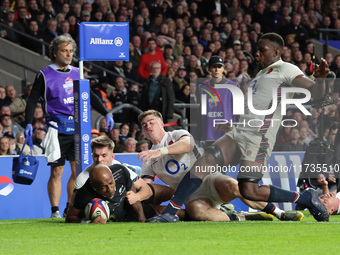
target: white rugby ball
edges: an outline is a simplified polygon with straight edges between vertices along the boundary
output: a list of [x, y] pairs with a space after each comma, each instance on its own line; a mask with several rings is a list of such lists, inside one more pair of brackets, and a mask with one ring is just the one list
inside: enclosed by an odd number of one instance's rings
[[97, 198], [96, 198], [94, 199], [93, 199], [86, 205], [85, 210], [85, 215], [86, 219], [90, 220], [94, 219], [99, 216], [100, 217], [106, 220], [108, 220], [110, 216], [110, 210], [106, 202], [101, 199]]

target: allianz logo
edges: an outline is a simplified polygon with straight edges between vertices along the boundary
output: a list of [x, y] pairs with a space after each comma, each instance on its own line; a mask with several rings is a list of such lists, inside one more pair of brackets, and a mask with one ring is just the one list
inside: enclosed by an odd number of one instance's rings
[[90, 44], [99, 45], [112, 45], [114, 44], [119, 47], [122, 46], [123, 42], [123, 39], [120, 37], [116, 37], [118, 38], [113, 39], [115, 40], [111, 39], [95, 38], [91, 38], [90, 43]]
[[100, 44], [109, 45], [113, 45], [113, 40], [109, 39], [95, 38], [91, 38], [90, 44]]

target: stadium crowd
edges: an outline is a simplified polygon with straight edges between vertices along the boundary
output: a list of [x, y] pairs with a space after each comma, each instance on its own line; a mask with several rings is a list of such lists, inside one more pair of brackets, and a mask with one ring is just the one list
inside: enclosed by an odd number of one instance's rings
[[[259, 37], [265, 32], [276, 32], [283, 36], [286, 45], [282, 55], [284, 61], [294, 63], [308, 76], [312, 78], [311, 65], [313, 58], [313, 46], [312, 39], [319, 39], [318, 28], [340, 28], [340, 3], [336, 0], [275, 0], [230, 0], [202, 0], [188, 1], [166, 0], [87, 0], [53, 0], [2, 0], [0, 10], [0, 36], [35, 52], [41, 53], [41, 45], [33, 40], [1, 26], [3, 24], [25, 33], [36, 39], [49, 43], [58, 35], [67, 35], [78, 41], [78, 23], [86, 21], [101, 22], [130, 22], [130, 62], [116, 61], [98, 63], [117, 75], [106, 75], [94, 68], [90, 64], [86, 64], [86, 75], [90, 80], [91, 87], [97, 96], [102, 99], [103, 104], [108, 110], [125, 103], [131, 104], [143, 110], [154, 109], [160, 111], [166, 123], [173, 118], [174, 102], [197, 103], [199, 99], [199, 92], [195, 82], [189, 82], [199, 78], [208, 78], [212, 76], [206, 68], [211, 55], [221, 56], [225, 63], [226, 77], [236, 82], [241, 89], [245, 89], [251, 78], [255, 76], [257, 70], [254, 58]], [[294, 120], [298, 123], [295, 128], [286, 127], [280, 129], [274, 151], [305, 151], [309, 143], [318, 136], [324, 139], [333, 147], [339, 124], [339, 101], [326, 107], [323, 113], [318, 105], [312, 105], [312, 116], [306, 116], [296, 109], [288, 109], [285, 118]], [[2, 135], [0, 149], [2, 155], [18, 154], [23, 143], [24, 111], [32, 85], [28, 85], [25, 95], [18, 96], [13, 86], [6, 84], [0, 87], [1, 127]], [[122, 109], [113, 116], [117, 124], [111, 132], [105, 129], [105, 118], [101, 122], [99, 130], [92, 130], [92, 136], [107, 135], [116, 143], [115, 152], [137, 152], [148, 149], [148, 144], [138, 124], [137, 115], [128, 109]], [[324, 57], [332, 70], [329, 83], [329, 93], [331, 97], [339, 97], [340, 85], [335, 78], [340, 78], [340, 55], [334, 56], [329, 52], [323, 56], [316, 56], [316, 63]], [[41, 107], [37, 107], [33, 124], [34, 130], [34, 143], [37, 155], [45, 152], [41, 145], [46, 133], [46, 129]], [[328, 32], [328, 39], [340, 40], [340, 32]], [[324, 130], [320, 134], [320, 120], [323, 114]]]

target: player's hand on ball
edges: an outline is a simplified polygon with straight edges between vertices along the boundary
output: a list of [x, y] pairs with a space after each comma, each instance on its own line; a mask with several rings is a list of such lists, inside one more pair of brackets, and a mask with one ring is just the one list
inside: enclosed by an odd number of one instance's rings
[[106, 219], [102, 219], [104, 218], [97, 216], [99, 217], [94, 218], [92, 221], [92, 223], [99, 224], [106, 224], [107, 220]]

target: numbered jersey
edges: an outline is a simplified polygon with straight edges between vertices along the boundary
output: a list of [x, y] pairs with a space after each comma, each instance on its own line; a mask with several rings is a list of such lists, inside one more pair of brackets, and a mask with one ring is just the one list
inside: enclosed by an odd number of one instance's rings
[[[292, 82], [298, 75], [304, 75], [302, 71], [295, 65], [279, 60], [266, 68], [261, 70], [249, 84], [247, 87], [252, 89], [252, 102], [254, 109], [262, 111], [277, 108], [272, 114], [264, 115], [256, 115], [249, 110], [248, 100], [247, 99], [249, 95], [245, 96], [245, 114], [240, 116], [239, 124], [237, 126], [238, 129], [248, 131], [258, 131], [264, 133], [262, 129], [272, 127], [275, 134], [280, 125], [282, 119], [281, 110], [281, 88], [286, 86], [292, 86]], [[277, 99], [277, 105], [273, 105], [273, 98]], [[292, 98], [294, 94], [290, 93], [286, 98]], [[260, 127], [262, 123], [266, 123], [261, 127]]]
[[[194, 149], [188, 153], [176, 155], [164, 155], [159, 158], [151, 160], [143, 164], [142, 169], [142, 176], [154, 177], [157, 175], [160, 179], [171, 187], [176, 189], [178, 185], [184, 176], [190, 169], [200, 155], [198, 151], [196, 146], [194, 146]], [[189, 132], [185, 130], [177, 130], [170, 132], [166, 132], [165, 135], [160, 143], [152, 146], [151, 150], [155, 150], [172, 144], [178, 141], [183, 137], [188, 137], [192, 138]]]

